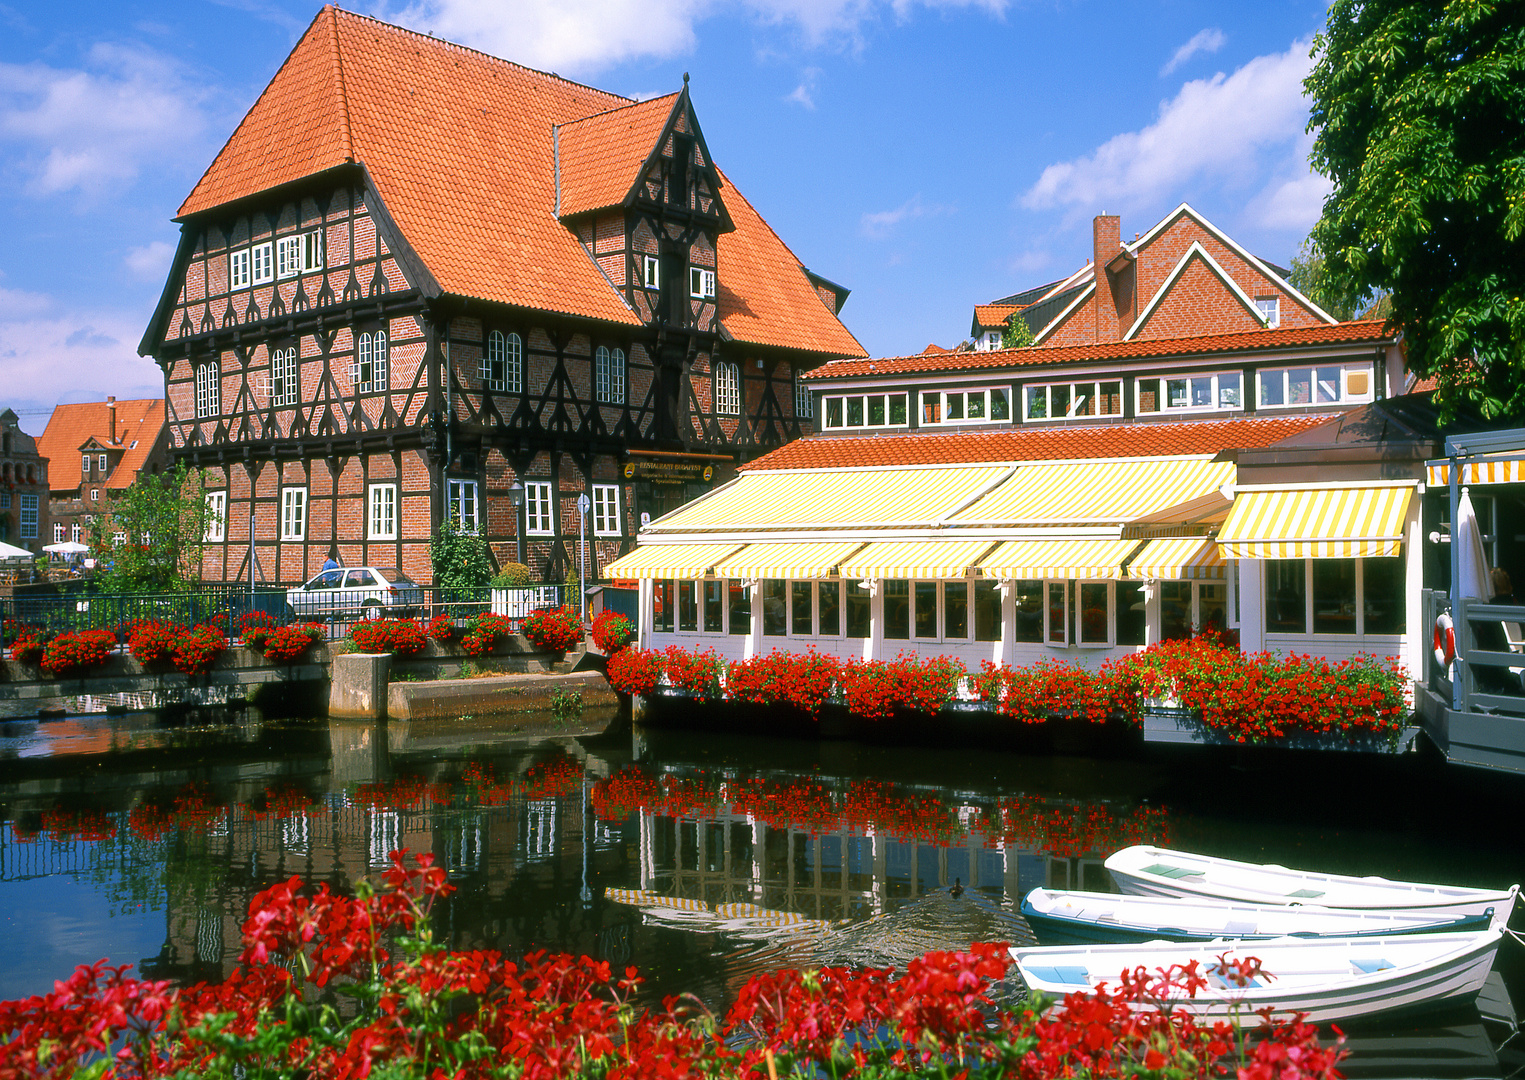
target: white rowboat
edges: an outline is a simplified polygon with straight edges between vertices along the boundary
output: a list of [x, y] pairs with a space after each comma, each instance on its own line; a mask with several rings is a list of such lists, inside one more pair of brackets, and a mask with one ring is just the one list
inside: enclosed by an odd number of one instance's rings
[[1185, 897], [1267, 905], [1315, 905], [1327, 908], [1421, 912], [1437, 917], [1481, 916], [1492, 907], [1494, 927], [1506, 926], [1520, 887], [1518, 883], [1503, 891], [1390, 880], [1379, 877], [1359, 877], [1293, 870], [1274, 864], [1255, 864], [1148, 846], [1133, 846], [1113, 853], [1104, 864], [1124, 893], [1144, 896]]
[[[1372, 938], [1320, 939], [1287, 938], [1253, 942], [1107, 944], [1010, 949], [1027, 987], [1059, 999], [1069, 993], [1090, 991], [1103, 982], [1118, 989], [1122, 972], [1142, 966], [1150, 972], [1195, 961], [1210, 984], [1193, 998], [1182, 994], [1169, 999], [1170, 1006], [1201, 1017], [1224, 1018], [1237, 1011], [1246, 1023], [1254, 1023], [1257, 1010], [1269, 1007], [1277, 1014], [1305, 1013], [1311, 1023], [1325, 1023], [1380, 1015], [1422, 1013], [1474, 1002], [1491, 968], [1503, 929], [1466, 933], [1444, 933]], [[1229, 959], [1258, 958], [1266, 975], [1243, 987], [1216, 971], [1221, 955]]]
[[1037, 888], [1027, 893], [1020, 911], [1041, 938], [1089, 942], [1206, 941], [1225, 938], [1260, 940], [1289, 936], [1320, 938], [1377, 936], [1482, 930], [1489, 927], [1490, 916], [1462, 917], [1419, 911], [1333, 909], [1315, 906], [1262, 905], [1190, 898], [1125, 895]]

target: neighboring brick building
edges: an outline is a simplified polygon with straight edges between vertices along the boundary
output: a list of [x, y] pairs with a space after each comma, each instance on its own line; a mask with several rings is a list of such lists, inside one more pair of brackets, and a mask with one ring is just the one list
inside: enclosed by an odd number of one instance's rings
[[429, 538], [447, 514], [483, 532], [500, 564], [523, 554], [539, 577], [561, 579], [576, 551], [578, 496], [590, 490], [597, 566], [628, 546], [643, 517], [656, 516], [711, 488], [733, 467], [810, 429], [799, 372], [864, 351], [836, 317], [847, 291], [806, 270], [712, 161], [687, 90], [639, 103], [331, 7], [321, 12], [180, 209], [181, 241], [160, 305], [140, 347], [165, 369], [172, 455], [202, 469], [222, 521], [207, 552], [206, 579], [244, 579], [253, 530], [257, 577], [286, 584], [307, 579], [335, 548], [347, 564], [395, 565], [422, 582], [430, 579]]
[[[119, 401], [109, 396], [105, 401], [57, 405], [38, 443], [40, 452], [50, 460], [50, 524], [42, 531], [47, 543], [70, 541], [87, 542], [90, 523], [109, 506], [110, 499], [132, 485], [140, 475], [161, 473], [169, 458], [164, 399], [139, 399]], [[77, 472], [72, 466], [77, 460], [81, 466]]]
[[7, 408], [0, 412], [0, 541], [35, 552], [45, 543], [50, 520], [48, 506], [48, 460], [40, 451], [35, 439], [21, 430], [16, 412]]

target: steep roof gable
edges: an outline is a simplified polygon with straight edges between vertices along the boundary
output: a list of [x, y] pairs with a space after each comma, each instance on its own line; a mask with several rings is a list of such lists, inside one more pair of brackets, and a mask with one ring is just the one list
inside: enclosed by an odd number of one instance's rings
[[[93, 440], [103, 449], [122, 451], [122, 456], [106, 485], [110, 490], [129, 487], [156, 444], [165, 423], [165, 400], [161, 399], [133, 399], [116, 401], [116, 431], [112, 431], [110, 406], [106, 401], [56, 405], [42, 435], [37, 438], [38, 453], [56, 464], [66, 463], [80, 453], [83, 447]], [[55, 489], [75, 487], [78, 483], [68, 484], [71, 470], [55, 468], [50, 473], [50, 482]]]
[[643, 166], [648, 162], [678, 110], [682, 93], [674, 93], [565, 123], [556, 128], [557, 176], [557, 215], [564, 217], [623, 204], [642, 177]]

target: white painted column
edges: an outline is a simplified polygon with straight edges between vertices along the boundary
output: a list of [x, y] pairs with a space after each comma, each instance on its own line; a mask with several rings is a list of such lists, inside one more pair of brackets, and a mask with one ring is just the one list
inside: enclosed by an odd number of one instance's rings
[[763, 629], [763, 596], [762, 581], [758, 579], [751, 582], [748, 589], [751, 598], [750, 613], [750, 628], [744, 643], [743, 659], [750, 659], [758, 655]]
[[1237, 560], [1241, 617], [1240, 637], [1242, 649], [1246, 652], [1259, 652], [1265, 650], [1264, 560], [1254, 559]]
[[1423, 625], [1423, 538], [1422, 529], [1421, 498], [1417, 495], [1410, 500], [1405, 532], [1405, 633], [1402, 660], [1412, 680], [1423, 681], [1425, 674], [1425, 653], [1430, 641], [1430, 628]]
[[1152, 645], [1160, 642], [1162, 638], [1162, 623], [1161, 582], [1156, 579], [1149, 579], [1144, 582], [1146, 628], [1145, 629], [1146, 645]]
[[1002, 579], [999, 584], [999, 593], [1001, 600], [1000, 639], [993, 644], [992, 662], [998, 666], [1004, 663], [1010, 663], [1014, 654], [1016, 606], [1016, 597], [1015, 582], [1010, 579]]
[[884, 650], [884, 631], [883, 580], [878, 578], [870, 580], [871, 618], [870, 634], [864, 643], [864, 660], [883, 659]]
[[654, 597], [653, 579], [641, 578], [638, 584], [638, 648], [645, 650], [651, 648], [654, 623], [653, 601]]

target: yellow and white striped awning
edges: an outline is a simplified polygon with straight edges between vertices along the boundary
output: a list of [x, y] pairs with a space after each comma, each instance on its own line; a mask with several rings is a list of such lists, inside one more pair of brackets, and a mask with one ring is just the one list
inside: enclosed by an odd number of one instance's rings
[[1126, 569], [1126, 577], [1133, 579], [1182, 580], [1223, 579], [1226, 575], [1226, 565], [1218, 554], [1217, 545], [1213, 537], [1199, 537], [1158, 538], [1148, 541], [1140, 553], [1131, 560]]
[[953, 540], [891, 541], [870, 543], [841, 565], [841, 575], [845, 578], [915, 578], [934, 579], [966, 577], [982, 555], [991, 548], [993, 540]]
[[635, 906], [687, 912], [711, 912], [710, 906], [705, 900], [668, 896], [650, 891], [605, 887], [605, 898], [613, 902]]
[[681, 543], [644, 545], [603, 567], [603, 577], [613, 579], [703, 578], [718, 563], [739, 550], [740, 544], [732, 542], [720, 544], [685, 544]]
[[739, 479], [651, 523], [644, 531], [648, 534], [751, 530], [796, 530], [927, 525], [939, 521], [1011, 471], [1011, 465], [995, 465], [845, 470], [767, 471], [743, 474]]
[[[1525, 483], [1525, 461], [1484, 457], [1460, 463], [1458, 483], [1463, 485], [1514, 484]], [[1450, 464], [1448, 460], [1427, 462], [1427, 484], [1433, 487], [1448, 487], [1450, 480]]]
[[1120, 579], [1124, 562], [1140, 544], [1138, 540], [1070, 539], [1052, 540], [1018, 540], [1005, 542], [978, 563], [984, 576], [1005, 579], [1082, 578]]
[[1396, 557], [1401, 553], [1403, 536], [1413, 486], [1352, 486], [1323, 488], [1243, 489], [1236, 491], [1232, 508], [1216, 540], [1224, 558], [1247, 559], [1345, 558]]
[[1129, 521], [1200, 498], [1235, 480], [1236, 466], [1231, 462], [1213, 462], [1209, 456], [1181, 456], [1165, 458], [1044, 463], [1022, 466], [1013, 477], [951, 518], [951, 525], [985, 524], [1056, 525]]
[[830, 575], [843, 560], [863, 546], [863, 541], [833, 541], [829, 542], [784, 542], [751, 544], [715, 566], [715, 576], [746, 579], [779, 578], [816, 578]]

